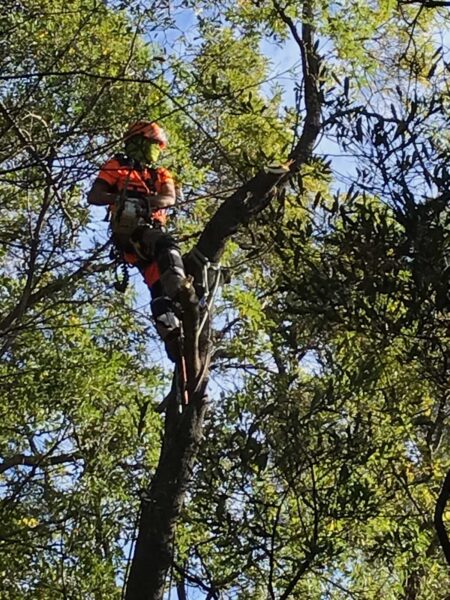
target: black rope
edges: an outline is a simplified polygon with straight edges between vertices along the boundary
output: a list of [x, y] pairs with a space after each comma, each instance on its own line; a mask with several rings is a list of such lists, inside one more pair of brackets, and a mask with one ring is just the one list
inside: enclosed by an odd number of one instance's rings
[[141, 505], [137, 513], [134, 524], [133, 531], [131, 539], [131, 543], [130, 550], [128, 555], [126, 567], [124, 576], [124, 580], [121, 595], [121, 600], [124, 600], [130, 568], [131, 560], [134, 547], [136, 540], [136, 533], [142, 510], [142, 500]]
[[302, 90], [301, 86], [295, 86], [295, 100], [296, 116], [295, 121], [293, 127], [293, 133], [294, 133], [292, 142], [291, 151], [294, 149], [300, 137], [299, 131], [300, 123], [301, 108], [302, 100]]

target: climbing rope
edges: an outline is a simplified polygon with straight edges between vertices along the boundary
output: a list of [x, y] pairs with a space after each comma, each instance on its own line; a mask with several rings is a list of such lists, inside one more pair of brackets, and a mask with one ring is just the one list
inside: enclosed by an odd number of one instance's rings
[[[204, 307], [205, 311], [196, 335], [196, 344], [198, 344], [199, 339], [207, 320], [208, 316], [211, 316], [211, 308], [220, 283], [221, 269], [220, 263], [215, 263], [211, 261], [199, 251], [197, 247], [194, 247], [189, 254], [190, 258], [194, 260], [202, 269], [202, 277], [201, 286], [203, 290], [203, 295], [200, 301], [200, 306]], [[216, 271], [216, 276], [211, 292], [209, 285], [209, 274], [212, 271]]]
[[124, 600], [125, 596], [127, 583], [130, 569], [132, 554], [135, 546], [136, 540], [136, 535], [139, 521], [141, 516], [142, 510], [142, 504], [137, 512], [137, 515], [134, 522], [133, 531], [131, 539], [130, 549], [128, 555], [124, 577], [124, 580], [121, 593], [121, 600]]
[[180, 323], [180, 335], [179, 339], [180, 357], [179, 363], [176, 365], [178, 385], [178, 389], [180, 397], [179, 405], [181, 409], [187, 406], [189, 402], [188, 383], [186, 362], [184, 354], [184, 338], [183, 327]]
[[[199, 337], [205, 325], [207, 317], [211, 315], [211, 311], [212, 305], [220, 283], [221, 269], [220, 264], [216, 263], [208, 263], [204, 268], [205, 293], [202, 299], [205, 310], [202, 321], [199, 327], [198, 332], [198, 337]], [[213, 287], [210, 294], [209, 288], [208, 275], [210, 269], [216, 271], [216, 275]]]

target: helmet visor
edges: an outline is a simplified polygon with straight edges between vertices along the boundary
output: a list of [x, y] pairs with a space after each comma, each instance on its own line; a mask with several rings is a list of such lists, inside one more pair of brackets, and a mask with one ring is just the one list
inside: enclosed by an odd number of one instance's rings
[[158, 143], [152, 140], [147, 140], [147, 143], [145, 151], [146, 160], [151, 164], [155, 163], [157, 162], [160, 155], [161, 150], [160, 147]]
[[130, 139], [125, 145], [126, 153], [131, 157], [140, 162], [150, 164], [155, 164], [158, 160], [161, 150], [157, 141], [148, 139], [139, 134]]

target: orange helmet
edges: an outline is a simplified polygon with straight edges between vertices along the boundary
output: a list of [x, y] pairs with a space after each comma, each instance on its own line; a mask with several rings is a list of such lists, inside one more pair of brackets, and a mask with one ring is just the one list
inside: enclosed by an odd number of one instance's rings
[[155, 140], [159, 145], [162, 150], [167, 146], [167, 137], [165, 131], [158, 125], [154, 122], [148, 121], [138, 121], [129, 126], [124, 136], [125, 139], [129, 139], [137, 135], [141, 135], [147, 139]]

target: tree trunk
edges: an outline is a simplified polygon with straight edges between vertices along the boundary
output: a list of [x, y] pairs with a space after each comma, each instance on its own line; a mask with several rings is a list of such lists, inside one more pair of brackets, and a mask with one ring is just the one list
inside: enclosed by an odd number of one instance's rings
[[[126, 600], [162, 600], [166, 576], [173, 560], [174, 537], [175, 527], [189, 482], [201, 436], [206, 407], [206, 392], [209, 352], [208, 322], [200, 340], [200, 348], [196, 348], [196, 329], [198, 325], [198, 315], [192, 310], [184, 319], [190, 392], [189, 404], [180, 416], [173, 397], [167, 409], [164, 438], [158, 467], [149, 488], [142, 501], [138, 535], [126, 590]], [[240, 188], [222, 204], [206, 226], [194, 251], [186, 257], [186, 269], [193, 277], [197, 289], [201, 285], [203, 270], [201, 260], [215, 262], [220, 260], [226, 242], [242, 225], [246, 224], [269, 204], [280, 187], [310, 159], [320, 128], [320, 105], [317, 80], [319, 61], [312, 39], [312, 5], [307, 1], [304, 5], [304, 20], [301, 39], [291, 20], [274, 1], [274, 5], [299, 45], [303, 66], [306, 112], [302, 134], [283, 169], [263, 169], [252, 179]]]
[[[126, 593], [126, 600], [146, 600], [163, 597], [165, 578], [172, 561], [173, 538], [176, 523], [188, 485], [200, 439], [205, 412], [205, 399], [203, 385], [195, 397], [190, 398], [190, 403], [183, 415], [178, 418], [176, 406], [169, 406], [166, 421], [166, 429], [163, 449], [157, 469], [149, 490], [142, 502], [138, 537], [129, 576]], [[170, 440], [166, 434], [170, 428]]]

